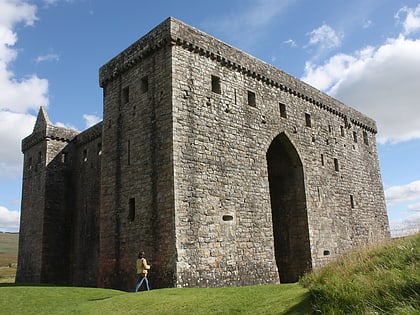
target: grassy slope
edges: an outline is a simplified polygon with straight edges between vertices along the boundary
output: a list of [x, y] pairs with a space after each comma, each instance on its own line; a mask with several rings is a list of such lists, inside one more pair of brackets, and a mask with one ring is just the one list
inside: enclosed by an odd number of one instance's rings
[[323, 314], [420, 314], [420, 234], [400, 240], [395, 240], [383, 246], [358, 252], [352, 253], [344, 257], [324, 268], [303, 278], [300, 282], [310, 290], [314, 309]]

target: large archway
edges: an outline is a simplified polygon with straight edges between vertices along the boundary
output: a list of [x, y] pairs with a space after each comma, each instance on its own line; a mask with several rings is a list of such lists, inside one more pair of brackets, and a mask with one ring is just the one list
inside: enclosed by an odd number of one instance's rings
[[295, 282], [307, 271], [311, 269], [311, 260], [305, 192], [303, 167], [299, 156], [293, 145], [285, 134], [281, 132], [272, 142], [267, 152], [267, 160], [271, 202], [276, 263], [279, 271], [280, 281], [284, 283]]

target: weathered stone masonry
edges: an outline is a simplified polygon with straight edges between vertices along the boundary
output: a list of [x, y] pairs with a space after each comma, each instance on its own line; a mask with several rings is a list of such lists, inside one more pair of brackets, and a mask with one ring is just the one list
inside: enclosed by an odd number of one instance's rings
[[[140, 248], [145, 250], [152, 266], [150, 280], [154, 287], [199, 287], [289, 282], [296, 281], [304, 272], [316, 268], [349, 249], [390, 237], [375, 140], [376, 123], [368, 117], [289, 75], [175, 19], [169, 18], [100, 69], [100, 85], [104, 90], [104, 109], [103, 122], [79, 134], [50, 124], [45, 112], [41, 109], [33, 134], [23, 140], [22, 148], [25, 156], [21, 232], [17, 282], [46, 282], [131, 289], [135, 280], [135, 258]], [[42, 157], [35, 175], [31, 165], [38, 154]]]

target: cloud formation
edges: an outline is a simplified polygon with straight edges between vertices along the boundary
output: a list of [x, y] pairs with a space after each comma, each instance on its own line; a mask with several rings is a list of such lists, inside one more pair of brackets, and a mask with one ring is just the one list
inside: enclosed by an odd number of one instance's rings
[[400, 10], [398, 16], [401, 17], [404, 13], [405, 19], [399, 22], [403, 27], [403, 32], [396, 38], [390, 38], [378, 47], [369, 46], [349, 54], [339, 53], [329, 58], [325, 63], [318, 65], [311, 60], [306, 63], [303, 80], [341, 100], [345, 103], [365, 113], [377, 121], [379, 130], [378, 139], [379, 143], [407, 141], [420, 138], [420, 108], [417, 103], [420, 96], [420, 78], [418, 69], [420, 69], [420, 40], [406, 36], [418, 32], [420, 28], [420, 5], [413, 9], [405, 8]]
[[17, 50], [13, 48], [18, 40], [17, 35], [14, 30], [18, 25], [31, 26], [36, 20], [36, 7], [23, 1], [7, 0], [0, 0], [0, 110], [0, 178], [15, 178], [21, 175], [21, 166], [22, 156], [20, 150], [20, 143], [22, 138], [30, 133], [32, 129], [35, 117], [29, 113], [32, 110], [36, 110], [41, 106], [48, 106], [48, 81], [40, 78], [33, 74], [18, 79], [10, 69], [10, 66], [17, 57]]
[[20, 219], [20, 212], [14, 211], [12, 211], [2, 206], [0, 206], [0, 231], [9, 232], [14, 232], [18, 230], [19, 229]]
[[392, 205], [420, 199], [420, 180], [411, 182], [405, 185], [391, 187], [385, 190], [385, 197], [388, 204]]

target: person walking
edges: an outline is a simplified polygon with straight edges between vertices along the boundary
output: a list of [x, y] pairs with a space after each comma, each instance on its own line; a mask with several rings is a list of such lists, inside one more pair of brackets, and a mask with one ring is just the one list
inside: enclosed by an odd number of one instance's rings
[[145, 282], [146, 288], [149, 292], [150, 289], [147, 276], [148, 272], [149, 269], [150, 271], [150, 265], [148, 265], [145, 257], [145, 253], [142, 251], [140, 251], [137, 258], [136, 263], [137, 276], [138, 276], [137, 282], [135, 288], [135, 292], [138, 292], [143, 283], [144, 282]]

